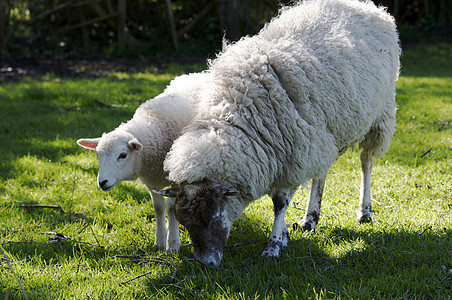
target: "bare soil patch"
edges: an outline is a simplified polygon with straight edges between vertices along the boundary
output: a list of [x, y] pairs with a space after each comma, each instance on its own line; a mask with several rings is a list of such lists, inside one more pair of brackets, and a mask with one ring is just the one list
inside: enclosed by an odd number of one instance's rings
[[45, 75], [51, 74], [58, 77], [69, 78], [95, 78], [105, 76], [114, 71], [132, 73], [142, 72], [151, 70], [159, 72], [163, 72], [172, 64], [179, 64], [187, 68], [191, 65], [205, 63], [206, 58], [199, 56], [178, 56], [180, 57], [162, 58], [156, 58], [152, 57], [142, 58], [85, 58], [53, 59], [49, 58], [29, 59], [12, 59], [0, 62], [0, 83], [18, 81], [25, 77], [40, 78]]

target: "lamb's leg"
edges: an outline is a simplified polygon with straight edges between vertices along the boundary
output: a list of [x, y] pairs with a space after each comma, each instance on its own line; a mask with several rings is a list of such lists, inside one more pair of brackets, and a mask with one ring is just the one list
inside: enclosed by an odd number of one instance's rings
[[303, 231], [314, 231], [319, 219], [321, 203], [324, 185], [326, 176], [319, 178], [313, 178], [312, 181], [310, 194], [309, 198], [309, 202], [307, 208], [304, 218], [300, 221], [293, 224], [293, 227], [301, 229]]
[[160, 249], [166, 249], [166, 238], [167, 234], [165, 224], [165, 200], [163, 196], [156, 193], [151, 190], [150, 194], [152, 199], [155, 214], [156, 222], [156, 228], [155, 241], [154, 245]]
[[281, 189], [275, 192], [272, 198], [274, 205], [274, 215], [275, 215], [273, 227], [271, 235], [267, 244], [266, 248], [262, 254], [262, 256], [275, 257], [279, 256], [281, 252], [288, 244], [289, 239], [289, 235], [287, 227], [284, 219], [286, 210], [294, 193], [297, 188], [289, 188], [285, 189]]
[[362, 167], [362, 174], [360, 196], [359, 205], [357, 213], [357, 221], [360, 223], [368, 223], [372, 221], [372, 215], [373, 213], [371, 205], [371, 175], [373, 163], [373, 155], [367, 151], [363, 150], [360, 155]]
[[166, 244], [166, 250], [169, 254], [171, 252], [175, 252], [179, 251], [180, 246], [179, 227], [179, 223], [176, 218], [175, 215], [175, 210], [174, 206], [175, 198], [168, 197], [167, 200], [167, 205], [168, 227], [168, 232]]

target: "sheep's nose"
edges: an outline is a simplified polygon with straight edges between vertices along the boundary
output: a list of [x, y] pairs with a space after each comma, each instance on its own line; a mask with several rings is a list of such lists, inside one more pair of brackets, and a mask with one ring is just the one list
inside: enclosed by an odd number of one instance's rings
[[105, 190], [106, 186], [107, 186], [108, 180], [102, 180], [104, 181], [99, 181], [99, 187], [103, 190]]

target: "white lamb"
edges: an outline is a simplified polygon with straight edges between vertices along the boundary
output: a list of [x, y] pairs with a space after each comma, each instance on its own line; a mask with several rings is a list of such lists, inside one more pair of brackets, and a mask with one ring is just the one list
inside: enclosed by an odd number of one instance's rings
[[[381, 156], [388, 148], [395, 129], [395, 85], [398, 77], [400, 48], [394, 19], [381, 8], [377, 8], [371, 1], [363, 2], [355, 0], [309, 0], [281, 10], [280, 15], [262, 29], [258, 35], [244, 38], [228, 47], [211, 63], [209, 81], [201, 93], [200, 112], [174, 143], [164, 163], [170, 180], [181, 185], [175, 204], [176, 219], [189, 230], [195, 255], [201, 262], [219, 265], [232, 222], [240, 216], [244, 208], [252, 201], [266, 194], [272, 197], [274, 205], [274, 226], [263, 256], [277, 256], [288, 243], [289, 235], [284, 219], [285, 212], [292, 197], [298, 186], [312, 179], [311, 195], [305, 217], [299, 224], [302, 229], [312, 230], [318, 222], [320, 203], [326, 175], [333, 162], [348, 148], [358, 143], [362, 149], [361, 156], [363, 174], [358, 217], [359, 222], [370, 222], [372, 215], [370, 189], [370, 178], [373, 156]], [[172, 196], [176, 195], [173, 189], [159, 191]]]
[[163, 161], [173, 142], [181, 133], [182, 129], [192, 120], [195, 115], [198, 101], [198, 93], [207, 77], [207, 73], [195, 73], [177, 77], [169, 85], [162, 94], [143, 103], [136, 111], [132, 119], [110, 132], [103, 135], [99, 138], [89, 139], [80, 139], [76, 142], [82, 147], [91, 150], [96, 150], [99, 160], [98, 187], [105, 191], [109, 191], [117, 184], [124, 180], [132, 180], [139, 179], [149, 190], [153, 203], [156, 219], [156, 230], [155, 245], [159, 248], [169, 251], [179, 251], [180, 242], [178, 229], [179, 225], [174, 215], [174, 198], [168, 198], [167, 203], [168, 225], [168, 236], [165, 226], [165, 198], [151, 190], [160, 189], [170, 184], [163, 169]]

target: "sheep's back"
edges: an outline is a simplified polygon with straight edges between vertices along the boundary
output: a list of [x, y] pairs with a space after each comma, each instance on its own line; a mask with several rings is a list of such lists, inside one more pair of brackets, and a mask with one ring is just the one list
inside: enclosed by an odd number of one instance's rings
[[328, 129], [335, 137], [337, 147], [342, 148], [349, 146], [361, 140], [375, 121], [385, 114], [389, 114], [388, 110], [395, 110], [395, 83], [398, 76], [400, 51], [394, 19], [381, 8], [377, 8], [372, 2], [320, 0], [322, 1], [306, 1], [296, 7], [283, 10], [280, 16], [263, 29], [259, 36], [267, 42], [265, 52], [281, 83], [302, 118], [311, 124], [326, 124]]
[[226, 47], [210, 66], [211, 81], [202, 91], [203, 102], [195, 119], [185, 130], [185, 134], [177, 140], [165, 162], [171, 181], [196, 181], [206, 178], [222, 183], [231, 188], [237, 188], [254, 199], [278, 186], [298, 185], [317, 175], [325, 174], [342, 149], [361, 140], [375, 122], [390, 110], [395, 110], [394, 94], [399, 65], [398, 61], [399, 53], [398, 39], [393, 19], [382, 10], [373, 5], [354, 1], [336, 1], [321, 0], [304, 2], [295, 7], [286, 9], [256, 36], [248, 37]]

